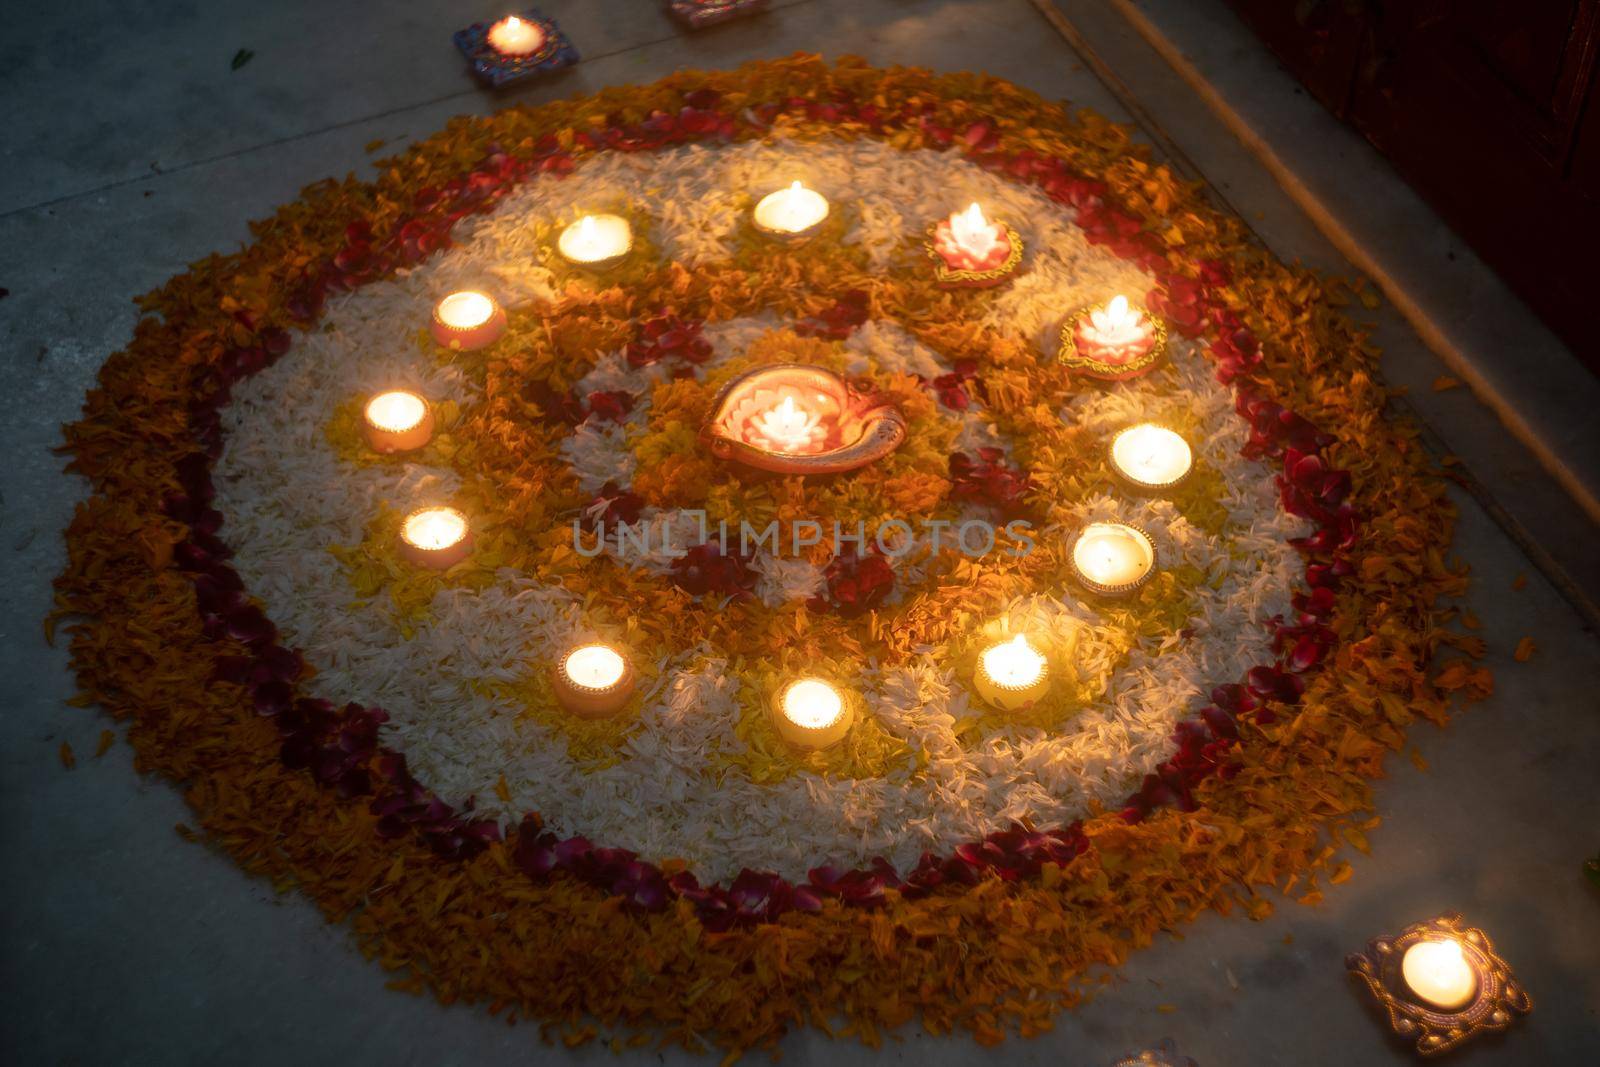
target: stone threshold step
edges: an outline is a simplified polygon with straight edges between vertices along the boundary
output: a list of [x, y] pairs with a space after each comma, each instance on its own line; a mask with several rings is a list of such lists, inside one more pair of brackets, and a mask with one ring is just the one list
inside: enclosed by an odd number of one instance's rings
[[[1390, 303], [1370, 315], [1386, 381], [1407, 391], [1404, 401], [1432, 433], [1432, 447], [1460, 458], [1466, 487], [1594, 625], [1600, 622], [1600, 467], [1600, 382], [1358, 134], [1324, 111], [1221, 0], [1031, 0], [1133, 115], [1175, 169], [1205, 184], [1215, 199], [1236, 211], [1280, 258], [1333, 273], [1359, 272], [1371, 278]], [[1447, 375], [1467, 386], [1438, 392], [1434, 383]]]

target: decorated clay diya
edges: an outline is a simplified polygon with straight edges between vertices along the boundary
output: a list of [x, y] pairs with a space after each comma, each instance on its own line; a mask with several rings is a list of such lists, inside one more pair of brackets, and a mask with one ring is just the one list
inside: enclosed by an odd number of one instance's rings
[[1023, 254], [1023, 244], [1019, 235], [1008, 224], [987, 219], [978, 203], [974, 202], [964, 211], [956, 212], [932, 226], [926, 250], [934, 262], [935, 282], [942, 288], [986, 288], [1004, 283], [1016, 273]]
[[973, 684], [979, 695], [992, 706], [1003, 711], [1019, 710], [1034, 704], [1048, 692], [1050, 684], [1047, 658], [1030, 644], [1025, 634], [1017, 634], [1012, 640], [991, 645], [980, 654]]
[[1133, 594], [1153, 577], [1158, 567], [1153, 540], [1143, 528], [1127, 523], [1095, 522], [1084, 526], [1071, 545], [1070, 558], [1074, 576], [1087, 591], [1104, 598], [1119, 598]]
[[1467, 926], [1459, 913], [1449, 912], [1438, 918], [1406, 927], [1398, 936], [1371, 939], [1366, 950], [1346, 957], [1346, 968], [1360, 979], [1387, 1014], [1389, 1025], [1396, 1035], [1415, 1042], [1416, 1051], [1426, 1058], [1445, 1053], [1480, 1034], [1507, 1030], [1515, 1017], [1532, 1012], [1532, 1000], [1482, 930]]
[[434, 506], [417, 509], [404, 518], [400, 531], [400, 550], [403, 557], [414, 564], [431, 569], [445, 570], [466, 558], [472, 549], [472, 534], [465, 515], [453, 507]]
[[1170, 429], [1151, 423], [1140, 423], [1123, 429], [1112, 438], [1108, 451], [1111, 468], [1125, 485], [1139, 493], [1156, 494], [1174, 490], [1187, 480], [1193, 469], [1193, 451], [1183, 437]]
[[580, 646], [567, 652], [553, 668], [551, 682], [557, 700], [568, 712], [583, 718], [600, 718], [614, 715], [626, 705], [636, 686], [636, 677], [629, 659], [619, 650], [609, 645], [593, 643]]
[[906, 422], [900, 411], [877, 393], [856, 389], [825, 368], [798, 364], [778, 364], [754, 369], [729, 382], [717, 397], [711, 417], [701, 431], [701, 439], [716, 457], [756, 470], [782, 474], [834, 474], [859, 468], [891, 454], [906, 438]]
[[421, 395], [404, 390], [393, 390], [374, 395], [363, 408], [363, 433], [374, 452], [389, 454], [411, 451], [425, 446], [431, 438], [435, 423], [431, 407]]
[[1144, 310], [1132, 307], [1123, 295], [1117, 295], [1105, 305], [1086, 308], [1069, 317], [1062, 326], [1058, 360], [1072, 370], [1095, 379], [1114, 381], [1136, 377], [1150, 371], [1165, 353], [1167, 332], [1163, 321]]
[[847, 735], [853, 720], [853, 711], [845, 694], [824, 679], [813, 677], [804, 677], [789, 682], [780, 689], [772, 706], [772, 717], [775, 728], [784, 741], [798, 749], [809, 751], [819, 750], [835, 744]]
[[538, 75], [551, 72], [578, 62], [579, 54], [554, 21], [531, 9], [487, 23], [476, 23], [453, 34], [454, 43], [467, 59], [475, 75], [495, 88]]
[[796, 243], [805, 241], [819, 232], [831, 209], [829, 202], [822, 194], [795, 180], [787, 187], [767, 194], [752, 209], [751, 221], [757, 231], [770, 239], [785, 243]]
[[677, 19], [692, 29], [698, 29], [747, 14], [754, 14], [765, 9], [769, 0], [664, 0], [668, 11]]
[[633, 246], [631, 226], [626, 218], [613, 214], [585, 215], [566, 227], [559, 236], [557, 244], [561, 256], [572, 265], [593, 271], [602, 271], [617, 265], [626, 259]]
[[1180, 1053], [1171, 1039], [1164, 1039], [1160, 1044], [1124, 1054], [1112, 1063], [1109, 1067], [1199, 1067], [1197, 1061]]

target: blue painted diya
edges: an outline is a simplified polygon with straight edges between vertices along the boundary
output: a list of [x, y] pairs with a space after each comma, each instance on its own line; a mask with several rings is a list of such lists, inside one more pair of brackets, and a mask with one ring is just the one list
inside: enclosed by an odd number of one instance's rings
[[531, 9], [488, 22], [475, 23], [454, 33], [453, 41], [466, 57], [475, 75], [495, 88], [567, 67], [579, 61], [579, 53], [553, 20]]

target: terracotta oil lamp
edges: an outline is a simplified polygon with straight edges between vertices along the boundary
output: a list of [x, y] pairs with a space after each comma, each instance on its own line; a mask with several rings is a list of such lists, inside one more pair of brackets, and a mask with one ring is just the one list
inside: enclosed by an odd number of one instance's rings
[[614, 715], [625, 707], [637, 686], [637, 676], [626, 655], [618, 648], [600, 643], [590, 643], [570, 649], [553, 668], [551, 680], [556, 699], [569, 712], [583, 718], [596, 719]]
[[1063, 365], [1085, 376], [1102, 380], [1117, 381], [1139, 376], [1154, 368], [1165, 351], [1167, 332], [1162, 320], [1146, 311], [1131, 305], [1124, 296], [1118, 295], [1104, 305], [1086, 308], [1069, 317], [1062, 327], [1058, 358]]
[[779, 474], [822, 475], [851, 471], [889, 455], [905, 440], [907, 429], [903, 415], [881, 395], [854, 387], [824, 368], [799, 364], [778, 364], [754, 369], [731, 381], [719, 394], [700, 438], [716, 457], [756, 470]]

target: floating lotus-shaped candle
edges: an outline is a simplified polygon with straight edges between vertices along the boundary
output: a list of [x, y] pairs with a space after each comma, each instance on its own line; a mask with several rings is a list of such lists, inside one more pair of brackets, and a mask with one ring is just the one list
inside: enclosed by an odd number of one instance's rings
[[1005, 223], [987, 219], [978, 203], [974, 202], [964, 211], [954, 213], [934, 224], [927, 249], [935, 264], [935, 281], [942, 288], [981, 288], [1001, 284], [1015, 273], [1022, 257], [1023, 247], [1019, 234]]
[[1123, 295], [1117, 295], [1106, 305], [1087, 308], [1070, 317], [1063, 326], [1059, 358], [1061, 363], [1088, 376], [1105, 380], [1122, 380], [1140, 375], [1151, 369], [1162, 356], [1166, 343], [1166, 328], [1161, 320], [1145, 311], [1131, 306]]
[[754, 369], [730, 382], [718, 396], [711, 417], [702, 431], [702, 439], [717, 457], [759, 470], [783, 474], [832, 474], [855, 469], [882, 458], [899, 446], [906, 436], [906, 422], [898, 409], [874, 392], [856, 389], [825, 368], [798, 364], [780, 364]]

